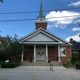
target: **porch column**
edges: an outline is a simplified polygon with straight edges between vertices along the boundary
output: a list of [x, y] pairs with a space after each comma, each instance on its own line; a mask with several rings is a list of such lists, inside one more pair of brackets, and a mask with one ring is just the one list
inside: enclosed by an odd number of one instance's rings
[[46, 62], [48, 62], [48, 45], [46, 45]]
[[23, 53], [22, 51], [21, 60], [22, 62], [23, 60]]
[[34, 61], [36, 61], [36, 45], [34, 45]]
[[60, 45], [58, 45], [58, 62], [61, 62], [60, 55]]

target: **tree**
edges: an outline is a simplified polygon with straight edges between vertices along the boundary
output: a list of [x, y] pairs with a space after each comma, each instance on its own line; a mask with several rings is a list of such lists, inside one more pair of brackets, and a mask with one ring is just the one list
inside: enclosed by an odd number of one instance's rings
[[9, 61], [11, 61], [13, 56], [16, 57], [20, 57], [22, 53], [22, 44], [19, 43], [18, 35], [15, 34], [13, 38], [11, 36], [10, 38], [10, 42], [5, 43], [3, 44], [4, 48], [3, 49], [5, 52], [4, 57], [5, 55], [6, 59], [9, 59]]
[[0, 2], [4, 3], [3, 2], [3, 0], [0, 0]]

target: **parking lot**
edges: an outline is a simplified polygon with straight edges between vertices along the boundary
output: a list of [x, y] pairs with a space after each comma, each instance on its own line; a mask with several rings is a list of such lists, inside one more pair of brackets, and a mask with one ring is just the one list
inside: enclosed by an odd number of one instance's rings
[[20, 67], [17, 68], [13, 69], [2, 69], [0, 72], [1, 73], [0, 76], [1, 74], [0, 78], [2, 78], [0, 80], [80, 80], [80, 71], [76, 71], [75, 69], [61, 69], [58, 67], [60, 69], [55, 68], [53, 72], [52, 72], [46, 69], [50, 69], [48, 68], [43, 68], [43, 69], [42, 71], [40, 67], [40, 71], [38, 67], [33, 70], [31, 70], [29, 71], [30, 68], [26, 69], [28, 68], [24, 67], [22, 69], [22, 66], [20, 70]]

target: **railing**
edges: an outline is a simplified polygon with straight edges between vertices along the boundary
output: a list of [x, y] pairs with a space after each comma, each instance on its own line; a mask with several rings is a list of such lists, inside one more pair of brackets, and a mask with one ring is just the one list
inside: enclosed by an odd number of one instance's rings
[[53, 64], [50, 63], [50, 71], [54, 72], [53, 71]]

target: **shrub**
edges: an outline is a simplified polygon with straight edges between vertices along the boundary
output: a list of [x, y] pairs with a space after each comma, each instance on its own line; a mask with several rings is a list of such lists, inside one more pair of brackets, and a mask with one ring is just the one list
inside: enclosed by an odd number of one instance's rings
[[62, 65], [67, 68], [71, 66], [72, 66], [71, 62], [68, 62]]
[[50, 61], [52, 60], [48, 60], [48, 63], [52, 62]]
[[80, 62], [76, 62], [75, 65], [76, 63], [76, 69], [80, 69]]
[[1, 63], [1, 68], [14, 68], [20, 65], [20, 62], [12, 62], [8, 63]]
[[72, 54], [72, 58], [71, 56], [70, 60], [73, 65], [77, 62], [79, 61], [78, 55], [76, 54]]

